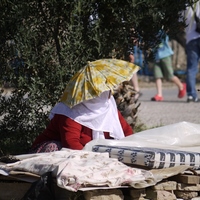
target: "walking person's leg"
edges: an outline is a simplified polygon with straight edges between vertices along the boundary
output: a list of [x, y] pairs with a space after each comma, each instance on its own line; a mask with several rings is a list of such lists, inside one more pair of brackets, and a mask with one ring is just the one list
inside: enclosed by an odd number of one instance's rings
[[163, 58], [161, 62], [163, 69], [165, 78], [171, 81], [177, 86], [179, 91], [178, 94], [178, 98], [183, 98], [185, 96], [186, 92], [186, 84], [181, 82], [181, 81], [178, 77], [174, 75], [174, 71], [173, 69], [171, 56], [165, 58]]
[[163, 96], [162, 91], [162, 79], [161, 78], [157, 78], [156, 81], [157, 95], [161, 97]]
[[132, 79], [131, 78], [132, 84], [133, 85], [136, 92], [139, 92], [139, 86], [137, 73], [134, 73]]
[[[142, 94], [140, 91], [138, 80], [138, 77], [137, 73], [134, 73], [132, 78], [131, 81], [132, 86], [133, 84], [134, 89], [136, 92], [135, 97], [133, 98], [138, 99]], [[130, 54], [129, 57], [129, 62], [134, 63], [135, 60], [133, 59], [135, 59], [133, 54]]]
[[196, 90], [196, 76], [198, 72], [198, 68], [199, 54], [199, 47], [198, 42], [200, 42], [200, 39], [196, 39], [191, 41], [186, 45], [187, 61], [186, 79], [187, 86], [187, 90], [188, 102], [193, 101], [198, 101], [198, 98]]
[[171, 80], [178, 88], [179, 89], [178, 98], [183, 98], [186, 94], [186, 84], [181, 82], [179, 78], [177, 76], [173, 76], [171, 79]]
[[163, 101], [162, 88], [162, 81], [163, 75], [162, 70], [160, 64], [160, 62], [156, 63], [154, 63], [154, 75], [156, 87], [157, 93], [154, 97], [151, 98], [152, 101]]

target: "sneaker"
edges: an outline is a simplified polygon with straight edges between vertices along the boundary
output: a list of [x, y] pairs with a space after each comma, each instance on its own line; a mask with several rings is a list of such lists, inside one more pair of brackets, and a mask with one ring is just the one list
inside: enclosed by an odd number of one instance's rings
[[187, 101], [188, 102], [199, 102], [199, 99], [197, 97], [195, 98], [191, 96], [188, 96]]
[[156, 95], [150, 99], [152, 100], [150, 101], [163, 101], [163, 97], [161, 96]]
[[179, 89], [178, 98], [183, 98], [185, 96], [186, 92], [186, 85], [187, 84], [183, 83], [183, 88], [184, 89], [180, 90]]

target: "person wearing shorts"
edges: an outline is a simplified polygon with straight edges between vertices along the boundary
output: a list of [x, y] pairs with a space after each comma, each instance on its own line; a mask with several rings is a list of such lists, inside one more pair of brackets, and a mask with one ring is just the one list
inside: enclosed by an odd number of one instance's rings
[[186, 84], [181, 82], [179, 78], [178, 77], [174, 75], [174, 71], [173, 69], [171, 56], [173, 55], [173, 52], [171, 48], [168, 43], [169, 39], [170, 38], [166, 35], [167, 36], [163, 39], [156, 52], [155, 60], [157, 60], [154, 63], [154, 74], [157, 92], [157, 94], [153, 97], [150, 99], [153, 101], [162, 101], [164, 100], [162, 90], [162, 79], [167, 79], [165, 80], [172, 81], [178, 88], [178, 98], [182, 98], [185, 96], [186, 92]]

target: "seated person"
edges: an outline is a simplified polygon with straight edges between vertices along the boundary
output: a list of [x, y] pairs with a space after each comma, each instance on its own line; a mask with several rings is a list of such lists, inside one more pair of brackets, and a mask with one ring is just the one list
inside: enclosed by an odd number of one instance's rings
[[100, 96], [90, 100], [85, 101], [70, 108], [65, 104], [61, 102], [56, 105], [51, 111], [50, 116], [51, 121], [45, 130], [35, 140], [32, 145], [30, 153], [50, 152], [59, 150], [64, 147], [76, 150], [82, 150], [85, 145], [89, 142], [94, 139], [116, 139], [118, 140], [129, 135], [133, 134], [133, 130], [120, 113], [117, 109], [116, 103], [113, 96], [111, 95], [111, 91], [104, 91]]

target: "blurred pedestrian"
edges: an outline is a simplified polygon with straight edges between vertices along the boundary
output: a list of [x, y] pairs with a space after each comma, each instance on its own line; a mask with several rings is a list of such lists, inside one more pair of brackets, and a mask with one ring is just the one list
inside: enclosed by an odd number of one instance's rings
[[185, 17], [186, 19], [186, 23], [187, 27], [185, 28], [186, 38], [186, 44], [187, 64], [186, 76], [187, 90], [187, 102], [198, 102], [199, 100], [196, 88], [196, 78], [198, 71], [198, 65], [200, 57], [200, 32], [198, 32], [197, 28], [196, 30], [198, 22], [197, 24], [198, 19], [196, 18], [200, 17], [200, 1], [198, 1], [194, 4], [188, 6], [184, 12]]
[[[140, 92], [140, 90], [138, 81], [138, 77], [137, 73], [134, 73], [132, 78], [131, 81], [130, 81], [133, 86], [135, 91], [136, 91], [136, 93], [134, 97], [136, 100], [143, 94]], [[134, 63], [134, 56], [133, 52], [129, 51], [129, 62]]]
[[178, 77], [174, 75], [174, 71], [172, 65], [172, 61], [171, 56], [173, 55], [173, 51], [169, 45], [169, 37], [166, 35], [162, 40], [161, 44], [159, 46], [156, 50], [155, 60], [154, 65], [154, 76], [156, 80], [156, 84], [157, 94], [153, 97], [150, 99], [153, 101], [162, 101], [164, 100], [162, 90], [162, 79], [164, 78], [173, 82], [177, 86], [179, 91], [178, 94], [178, 98], [182, 98], [185, 96], [186, 92], [186, 84], [181, 82], [179, 78]]
[[[135, 29], [131, 27], [128, 38], [129, 42], [128, 46], [126, 46], [125, 53], [125, 60], [126, 60], [141, 67], [142, 59], [141, 51], [138, 46], [138, 38], [136, 36]], [[134, 73], [131, 80], [130, 79], [130, 83], [133, 87], [136, 93], [135, 93], [134, 98], [135, 100], [139, 100], [137, 99], [143, 94], [140, 91], [140, 89], [138, 79], [138, 74], [136, 73]]]

